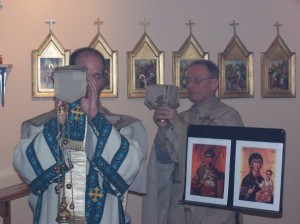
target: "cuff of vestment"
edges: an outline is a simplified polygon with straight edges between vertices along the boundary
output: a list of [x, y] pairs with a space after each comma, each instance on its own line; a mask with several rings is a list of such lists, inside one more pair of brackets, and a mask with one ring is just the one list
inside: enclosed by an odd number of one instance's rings
[[69, 171], [69, 167], [65, 164], [60, 165], [60, 167], [57, 166], [57, 164], [55, 164], [50, 167], [42, 172], [42, 173], [31, 182], [29, 186], [33, 194], [37, 195], [41, 195], [42, 194], [48, 189], [49, 185], [56, 181], [57, 181], [58, 176], [58, 172], [59, 170], [60, 175], [63, 175]]

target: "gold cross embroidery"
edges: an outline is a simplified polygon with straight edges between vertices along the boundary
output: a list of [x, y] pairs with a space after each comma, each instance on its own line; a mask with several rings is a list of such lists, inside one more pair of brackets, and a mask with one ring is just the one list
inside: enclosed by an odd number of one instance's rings
[[91, 198], [92, 198], [93, 202], [97, 202], [99, 200], [97, 199], [103, 197], [103, 195], [100, 191], [98, 187], [97, 187], [93, 189], [95, 190], [88, 193]]
[[72, 114], [76, 114], [73, 116], [75, 116], [75, 120], [78, 121], [79, 117], [79, 116], [84, 114], [80, 108], [80, 106], [78, 105], [76, 105], [76, 110], [72, 109], [71, 112]]

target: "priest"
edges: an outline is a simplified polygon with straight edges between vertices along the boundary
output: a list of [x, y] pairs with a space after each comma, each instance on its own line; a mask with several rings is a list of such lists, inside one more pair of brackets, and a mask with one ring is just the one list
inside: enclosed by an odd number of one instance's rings
[[29, 202], [34, 212], [34, 223], [50, 224], [55, 223], [101, 223], [120, 224], [130, 222], [124, 212], [128, 190], [140, 193], [145, 193], [145, 184], [147, 145], [147, 133], [140, 120], [129, 116], [113, 114], [103, 107], [98, 97], [109, 81], [105, 66], [105, 60], [102, 54], [93, 48], [80, 48], [72, 53], [69, 64], [86, 67], [87, 93], [82, 97], [71, 102], [67, 102], [60, 98], [55, 98], [55, 109], [22, 123], [21, 138], [15, 149], [13, 160], [14, 167], [31, 189], [29, 197]]
[[171, 107], [167, 104], [163, 104], [157, 107], [153, 115], [153, 119], [158, 127], [157, 133], [152, 148], [148, 164], [147, 187], [147, 194], [143, 199], [142, 224], [218, 224], [230, 224], [235, 223], [235, 215], [234, 211], [187, 204], [181, 203], [184, 191], [184, 186], [186, 162], [186, 149], [187, 129], [190, 124], [198, 125], [233, 126], [243, 126], [242, 118], [237, 110], [223, 103], [216, 95], [219, 84], [219, 70], [216, 64], [209, 60], [195, 60], [189, 65], [185, 79], [187, 87], [188, 98], [193, 104], [190, 108], [180, 113], [175, 109]]

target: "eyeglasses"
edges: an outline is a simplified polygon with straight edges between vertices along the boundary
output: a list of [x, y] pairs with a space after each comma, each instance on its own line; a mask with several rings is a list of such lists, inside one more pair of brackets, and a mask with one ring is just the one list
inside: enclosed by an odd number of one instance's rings
[[103, 79], [105, 75], [101, 73], [92, 73], [94, 74], [87, 73], [87, 75], [91, 75], [94, 79], [99, 80]]
[[187, 85], [191, 83], [193, 83], [197, 85], [201, 84], [201, 83], [206, 80], [215, 79], [212, 77], [207, 78], [203, 79], [199, 79], [199, 78], [192, 79], [188, 77], [187, 76], [184, 80]]

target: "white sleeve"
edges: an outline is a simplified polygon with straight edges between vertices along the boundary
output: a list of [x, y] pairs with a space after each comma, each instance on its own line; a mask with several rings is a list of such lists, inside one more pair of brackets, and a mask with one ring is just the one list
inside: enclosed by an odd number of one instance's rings
[[[107, 121], [105, 117], [101, 115], [97, 115], [90, 123], [90, 128], [88, 129], [86, 145], [87, 153], [93, 167], [97, 167], [98, 171], [110, 182], [112, 188], [117, 190], [117, 183], [125, 184], [129, 186], [137, 175], [142, 163], [145, 163], [147, 152], [147, 135], [145, 129], [139, 120], [123, 128], [119, 131]], [[137, 180], [144, 181], [142, 176], [146, 174], [145, 170], [141, 170], [140, 177], [143, 179], [138, 178]], [[124, 188], [119, 193], [123, 193]]]
[[[54, 164], [55, 164], [55, 160], [47, 144], [43, 135], [43, 130], [42, 132], [43, 127], [30, 126], [29, 131], [30, 129], [29, 137], [21, 140], [20, 141], [15, 148], [13, 159], [13, 164], [19, 175], [23, 178], [26, 183], [30, 183], [38, 176], [34, 170], [33, 165], [38, 163], [44, 171], [46, 170]], [[30, 155], [29, 151], [33, 152]], [[32, 154], [35, 154], [33, 159]]]

